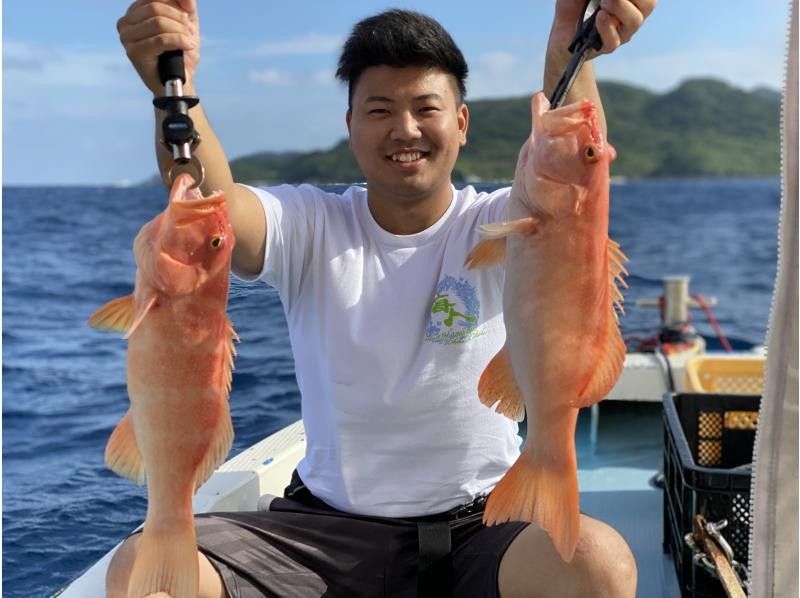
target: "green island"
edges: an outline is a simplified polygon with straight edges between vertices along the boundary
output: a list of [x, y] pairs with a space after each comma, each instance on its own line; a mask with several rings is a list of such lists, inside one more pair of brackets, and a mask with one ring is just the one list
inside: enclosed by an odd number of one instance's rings
[[[619, 154], [611, 169], [612, 176], [633, 178], [650, 177], [694, 177], [717, 176], [754, 177], [778, 175], [780, 166], [780, 92], [764, 88], [746, 91], [714, 79], [689, 79], [670, 91], [659, 94], [621, 82], [601, 81], [599, 85], [605, 108], [610, 141]], [[468, 101], [470, 122], [467, 145], [463, 149], [453, 174], [456, 182], [507, 181], [512, 179], [518, 151], [530, 130], [530, 97]], [[231, 161], [234, 179], [244, 182], [273, 183], [327, 183], [361, 181], [363, 177], [344, 139], [330, 148], [305, 152], [264, 152], [241, 157]]]

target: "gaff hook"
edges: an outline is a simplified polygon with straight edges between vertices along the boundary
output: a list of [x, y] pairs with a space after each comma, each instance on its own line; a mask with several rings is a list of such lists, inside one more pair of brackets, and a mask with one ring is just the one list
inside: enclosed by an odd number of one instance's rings
[[198, 96], [184, 96], [183, 85], [186, 80], [182, 50], [173, 50], [162, 53], [158, 60], [159, 77], [165, 89], [165, 96], [154, 98], [153, 103], [157, 108], [165, 111], [165, 116], [162, 122], [162, 136], [160, 141], [170, 153], [175, 164], [168, 170], [168, 177], [171, 185], [178, 167], [190, 165], [194, 171], [195, 187], [200, 187], [204, 178], [204, 170], [199, 160], [192, 153], [201, 140], [188, 113], [188, 109], [200, 103]]

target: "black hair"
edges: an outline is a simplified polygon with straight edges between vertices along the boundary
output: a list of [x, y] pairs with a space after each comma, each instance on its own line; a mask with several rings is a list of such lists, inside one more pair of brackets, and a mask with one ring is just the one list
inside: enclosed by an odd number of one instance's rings
[[393, 9], [365, 19], [357, 23], [345, 43], [339, 61], [336, 75], [339, 80], [348, 84], [348, 106], [351, 107], [354, 90], [363, 71], [369, 67], [383, 65], [400, 68], [409, 66], [436, 67], [455, 78], [459, 105], [464, 100], [466, 93], [467, 64], [462, 53], [449, 34], [436, 20], [417, 12]]

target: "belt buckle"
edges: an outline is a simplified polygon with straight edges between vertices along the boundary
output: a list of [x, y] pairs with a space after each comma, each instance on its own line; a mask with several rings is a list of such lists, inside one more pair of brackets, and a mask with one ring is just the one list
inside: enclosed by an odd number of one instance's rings
[[486, 495], [478, 495], [472, 502], [465, 505], [456, 513], [455, 520], [461, 519], [467, 517], [476, 513], [480, 511], [484, 505], [486, 500]]

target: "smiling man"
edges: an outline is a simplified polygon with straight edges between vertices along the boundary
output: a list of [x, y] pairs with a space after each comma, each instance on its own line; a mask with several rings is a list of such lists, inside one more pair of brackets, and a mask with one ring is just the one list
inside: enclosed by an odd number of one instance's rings
[[[363, 173], [368, 174], [368, 202], [372, 215], [381, 227], [394, 234], [411, 234], [426, 229], [445, 213], [452, 200], [451, 174], [461, 148], [466, 142], [469, 114], [460, 89], [458, 76], [466, 77], [466, 65], [461, 56], [452, 56], [453, 64], [444, 67], [408, 66], [403, 68], [381, 65], [364, 68], [355, 52], [364, 52], [365, 48], [355, 48], [352, 42], [345, 49], [338, 72], [339, 76], [350, 85], [350, 106], [346, 117], [350, 138], [350, 146]], [[365, 55], [375, 56], [369, 48]], [[401, 12], [392, 16], [401, 19]]]
[[[201, 596], [560, 596], [634, 596], [637, 566], [624, 540], [604, 523], [582, 515], [580, 537], [574, 559], [564, 563], [544, 531], [517, 521], [484, 528], [481, 516], [486, 497], [519, 455], [518, 424], [482, 406], [477, 397], [478, 376], [503, 344], [502, 269], [466, 271], [463, 259], [478, 240], [478, 225], [505, 219], [509, 188], [481, 194], [469, 186], [458, 190], [450, 180], [460, 149], [468, 140], [469, 111], [465, 103], [467, 66], [455, 42], [437, 22], [413, 11], [391, 10], [357, 23], [343, 49], [337, 74], [350, 90], [346, 119], [351, 148], [368, 184], [334, 194], [310, 185], [256, 188], [235, 184], [224, 153], [200, 106], [190, 112], [203, 141], [196, 153], [207, 170], [203, 190], [223, 189], [237, 241], [233, 259], [236, 276], [263, 281], [278, 289], [288, 321], [308, 447], [283, 498], [273, 501], [268, 511], [197, 516]], [[156, 96], [164, 93], [156, 74], [157, 55], [170, 47], [185, 50], [188, 93], [194, 93], [192, 79], [199, 60], [199, 23], [194, 0], [136, 0], [118, 24], [121, 40], [140, 77]], [[596, 21], [607, 53], [630, 39], [654, 7], [655, 0], [604, 0]], [[550, 93], [569, 58], [567, 48], [585, 3], [581, 0], [558, 0], [546, 57], [544, 91]], [[108, 596], [125, 596], [139, 537], [134, 534], [114, 556], [107, 579]], [[589, 98], [602, 110], [591, 66], [586, 64], [566, 101]], [[158, 149], [162, 174], [169, 169], [169, 155]]]

